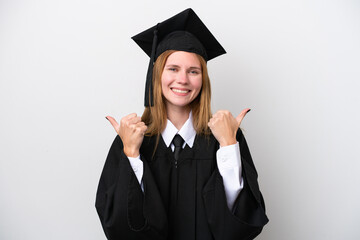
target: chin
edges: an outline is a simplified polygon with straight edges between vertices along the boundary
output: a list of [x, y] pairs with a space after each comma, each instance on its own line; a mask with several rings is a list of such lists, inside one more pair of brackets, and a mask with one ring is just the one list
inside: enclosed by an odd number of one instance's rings
[[186, 107], [190, 105], [190, 103], [188, 102], [184, 103], [173, 103], [172, 105], [179, 107]]
[[171, 102], [168, 102], [170, 106], [177, 107], [183, 107], [181, 108], [189, 107], [191, 102], [192, 101], [185, 101], [187, 102], [181, 101], [175, 101]]

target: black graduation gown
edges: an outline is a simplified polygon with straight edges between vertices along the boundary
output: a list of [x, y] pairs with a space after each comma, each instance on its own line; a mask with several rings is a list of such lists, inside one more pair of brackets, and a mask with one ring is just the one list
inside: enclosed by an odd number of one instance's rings
[[109, 240], [131, 239], [142, 240], [242, 240], [255, 238], [261, 231], [263, 227], [268, 221], [265, 211], [265, 205], [257, 181], [257, 173], [244, 137], [240, 129], [236, 135], [240, 148], [244, 186], [235, 203], [232, 212], [228, 208], [222, 178], [217, 168], [216, 155], [219, 144], [213, 136], [196, 136], [193, 148], [185, 147], [182, 151], [176, 167], [171, 148], [167, 148], [161, 136], [155, 154], [154, 152], [156, 137], [145, 137], [140, 150], [140, 154], [144, 165], [143, 180], [144, 192], [142, 191], [128, 159], [122, 150], [123, 146], [119, 135], [115, 139], [108, 154], [99, 184], [95, 203], [105, 234]]

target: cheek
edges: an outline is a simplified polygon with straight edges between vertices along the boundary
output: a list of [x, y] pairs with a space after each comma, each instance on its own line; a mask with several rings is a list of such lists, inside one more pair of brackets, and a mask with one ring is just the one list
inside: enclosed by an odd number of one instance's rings
[[164, 71], [161, 77], [161, 84], [162, 86], [166, 86], [170, 84], [172, 80], [170, 79], [172, 79], [170, 74], [168, 74]]
[[162, 92], [164, 95], [164, 90], [166, 90], [167, 83], [166, 78], [166, 76], [164, 76], [164, 73], [161, 78], [161, 86]]
[[193, 85], [194, 89], [195, 89], [199, 92], [202, 86], [202, 77], [201, 77], [197, 79], [193, 82]]

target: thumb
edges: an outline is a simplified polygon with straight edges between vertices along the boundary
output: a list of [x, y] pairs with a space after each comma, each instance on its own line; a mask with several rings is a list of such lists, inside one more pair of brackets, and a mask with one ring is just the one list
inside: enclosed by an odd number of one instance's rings
[[110, 116], [106, 116], [105, 118], [109, 121], [115, 130], [117, 133], [118, 131], [120, 126], [119, 125], [116, 120], [112, 117]]
[[242, 121], [245, 116], [251, 109], [247, 108], [243, 110], [242, 111], [236, 118], [236, 120], [238, 124], [239, 127]]

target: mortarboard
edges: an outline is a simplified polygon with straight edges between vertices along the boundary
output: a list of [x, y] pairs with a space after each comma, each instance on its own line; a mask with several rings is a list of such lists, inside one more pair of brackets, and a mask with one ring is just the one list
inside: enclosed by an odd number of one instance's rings
[[153, 96], [152, 81], [153, 65], [159, 55], [160, 55], [167, 50], [175, 50], [191, 52], [198, 54], [204, 58], [207, 61], [227, 52], [224, 49], [207, 28], [193, 10], [189, 8], [170, 18], [132, 37], [132, 38], [150, 58], [149, 66], [147, 73], [145, 91], [145, 106], [153, 106]]

